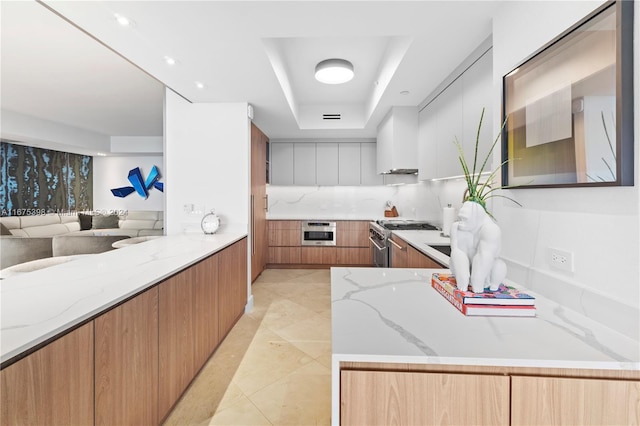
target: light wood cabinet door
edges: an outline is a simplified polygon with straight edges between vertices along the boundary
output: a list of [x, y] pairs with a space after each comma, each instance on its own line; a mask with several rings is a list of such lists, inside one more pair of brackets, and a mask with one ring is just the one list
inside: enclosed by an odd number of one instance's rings
[[355, 247], [351, 247], [347, 248], [343, 247], [337, 247], [337, 265], [347, 265], [370, 266], [374, 265], [373, 264], [372, 248]]
[[219, 330], [219, 324], [217, 306], [219, 294], [218, 293], [218, 265], [219, 255], [215, 254], [194, 265], [195, 275], [194, 290], [195, 358], [195, 362], [197, 369], [205, 363], [220, 341]]
[[390, 261], [391, 263], [390, 267], [395, 268], [408, 268], [408, 257], [407, 253], [408, 249], [408, 243], [399, 237], [391, 234], [389, 246], [391, 250], [391, 257]]
[[268, 221], [268, 247], [299, 247], [301, 244], [301, 221]]
[[301, 264], [310, 264], [333, 265], [337, 265], [337, 252], [336, 247], [301, 247]]
[[640, 424], [640, 381], [568, 378], [532, 377], [512, 376], [512, 406], [511, 421], [513, 425], [623, 425]]
[[267, 251], [267, 226], [266, 215], [268, 208], [267, 204], [268, 200], [266, 192], [267, 154], [268, 138], [259, 128], [252, 124], [251, 127], [251, 278], [252, 282], [257, 278], [264, 269], [266, 265]]
[[93, 321], [73, 331], [0, 371], [1, 425], [87, 425], [94, 423], [94, 403], [93, 399], [94, 379], [94, 344]]
[[337, 235], [336, 244], [339, 247], [369, 247], [370, 244], [369, 239], [369, 221], [338, 221], [336, 224], [336, 231]]
[[244, 312], [244, 309], [247, 302], [247, 240], [244, 238], [217, 254], [219, 265], [219, 278], [218, 301], [217, 306], [219, 314], [219, 334], [222, 340], [231, 329], [235, 323]]
[[409, 244], [407, 247], [407, 267], [412, 268], [447, 268], [436, 261], [425, 254], [416, 249]]
[[269, 247], [268, 252], [268, 264], [301, 264], [301, 247]]
[[95, 319], [95, 425], [125, 425], [158, 424], [158, 288], [154, 287]]
[[192, 379], [196, 371], [194, 348], [195, 344], [194, 285], [195, 274], [192, 267], [171, 277], [159, 285], [159, 413], [158, 418], [163, 419], [186, 388]]
[[341, 374], [340, 413], [340, 425], [390, 425], [394, 424], [411, 425], [509, 425], [509, 376], [491, 375], [454, 374], [343, 370]]

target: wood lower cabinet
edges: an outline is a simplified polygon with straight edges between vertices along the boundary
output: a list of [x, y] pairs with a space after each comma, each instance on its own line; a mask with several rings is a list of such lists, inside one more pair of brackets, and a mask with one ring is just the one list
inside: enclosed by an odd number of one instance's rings
[[295, 221], [273, 220], [268, 222], [268, 258], [267, 263], [273, 267], [298, 267], [305, 266], [312, 267], [316, 266], [321, 267], [344, 265], [371, 266], [372, 262], [371, 246], [369, 240], [368, 221], [336, 221], [336, 246], [301, 246], [301, 221]]
[[409, 267], [408, 260], [408, 250], [409, 244], [404, 240], [397, 236], [392, 234], [390, 238], [390, 243], [389, 247], [391, 248], [390, 267], [397, 268], [405, 268]]
[[1, 394], [0, 398], [1, 402], [0, 418], [3, 425], [88, 425], [94, 423], [94, 344], [93, 321], [76, 329], [0, 371]]
[[194, 377], [196, 371], [195, 356], [195, 314], [194, 310], [195, 300], [194, 282], [195, 272], [190, 268], [171, 277], [159, 285], [159, 310], [161, 314], [159, 320], [159, 418], [163, 419], [167, 414]]
[[407, 251], [407, 267], [412, 268], [447, 268], [446, 266], [442, 265], [430, 257], [408, 244]]
[[95, 327], [95, 425], [125, 425], [158, 424], [158, 288], [154, 287], [97, 318], [94, 323]]
[[511, 424], [516, 425], [628, 425], [640, 423], [640, 381], [568, 378], [513, 376], [512, 381], [512, 403]]
[[341, 406], [340, 425], [389, 425], [393, 424], [416, 425], [446, 424], [455, 425], [509, 425], [509, 377], [497, 375], [453, 374], [439, 373], [367, 371], [357, 371], [343, 370], [341, 374], [341, 385], [340, 402]]
[[193, 266], [195, 272], [194, 293], [194, 303], [195, 349], [194, 353], [195, 357], [195, 364], [199, 366], [203, 365], [213, 352], [221, 340], [219, 329], [219, 316], [217, 312], [217, 305], [219, 298], [219, 261], [220, 255], [213, 255]]
[[404, 239], [392, 234], [390, 238], [391, 256], [391, 267], [396, 268], [446, 268], [446, 266], [442, 265], [433, 259], [409, 244]]
[[300, 252], [301, 252], [300, 263], [305, 264], [314, 264], [335, 265], [337, 262], [337, 247], [301, 247]]
[[219, 268], [219, 274], [218, 278], [219, 286], [219, 295], [217, 307], [219, 322], [219, 334], [222, 338], [228, 333], [239, 318], [244, 312], [244, 308], [247, 302], [247, 262], [246, 249], [247, 251], [246, 239], [244, 239], [228, 248], [218, 254]]
[[244, 238], [105, 312], [86, 324], [58, 338], [40, 349], [0, 371], [1, 424], [32, 425], [66, 424], [73, 425], [152, 425], [161, 423], [217, 346], [242, 314], [247, 300], [248, 271], [247, 238]]

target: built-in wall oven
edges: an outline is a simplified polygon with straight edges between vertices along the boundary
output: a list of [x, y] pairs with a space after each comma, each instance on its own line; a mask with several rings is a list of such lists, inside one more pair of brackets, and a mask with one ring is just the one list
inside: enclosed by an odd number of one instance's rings
[[369, 227], [369, 238], [371, 243], [372, 257], [373, 265], [377, 267], [392, 267], [391, 260], [391, 250], [389, 240], [393, 230], [437, 230], [438, 228], [426, 222], [401, 220], [380, 220], [376, 222], [370, 222]]
[[301, 233], [302, 239], [301, 244], [304, 246], [336, 246], [336, 222], [320, 221], [301, 221]]

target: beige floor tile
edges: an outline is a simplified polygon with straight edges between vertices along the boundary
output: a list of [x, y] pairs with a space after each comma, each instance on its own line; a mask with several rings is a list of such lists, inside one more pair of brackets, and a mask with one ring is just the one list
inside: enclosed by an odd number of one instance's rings
[[262, 425], [270, 425], [272, 424], [250, 400], [243, 396], [241, 399], [231, 406], [216, 413], [215, 415], [208, 424], [211, 425], [235, 425], [239, 426]]
[[246, 395], [250, 395], [266, 386], [275, 382], [303, 365], [314, 360], [292, 344], [286, 341], [276, 334], [265, 328], [260, 328], [256, 334], [250, 349], [245, 355], [241, 364], [236, 372], [233, 381], [242, 391]]
[[331, 389], [331, 371], [317, 362], [313, 361], [273, 384], [256, 393], [249, 398], [273, 424], [284, 425], [307, 425], [330, 424]]
[[316, 314], [315, 316], [305, 320], [296, 322], [286, 327], [278, 329], [276, 332], [281, 337], [290, 342], [295, 346], [309, 355], [310, 357], [315, 358], [331, 349], [331, 320]]
[[199, 374], [166, 421], [165, 425], [251, 425], [288, 424], [303, 425], [330, 424], [330, 383], [331, 377], [330, 274], [328, 270], [265, 270], [253, 286], [254, 310], [240, 319]]
[[261, 322], [261, 327], [266, 327], [275, 331], [288, 326], [293, 323], [311, 318], [317, 315], [314, 311], [288, 299], [281, 299], [275, 301], [270, 305]]

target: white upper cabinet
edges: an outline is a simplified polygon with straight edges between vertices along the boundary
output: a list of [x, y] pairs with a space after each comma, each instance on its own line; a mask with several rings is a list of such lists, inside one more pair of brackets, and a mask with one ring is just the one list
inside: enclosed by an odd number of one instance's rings
[[462, 145], [463, 129], [462, 117], [463, 105], [463, 91], [462, 78], [455, 81], [438, 97], [437, 124], [436, 136], [437, 140], [436, 149], [437, 162], [436, 163], [436, 177], [446, 177], [459, 175], [463, 174], [458, 158], [458, 151], [454, 142], [456, 138]]
[[320, 142], [316, 143], [304, 142], [270, 142], [271, 155], [270, 160], [271, 185], [321, 185], [325, 186], [340, 185], [349, 186], [354, 185], [380, 185], [384, 184], [382, 175], [376, 174], [376, 142]]
[[393, 107], [388, 114], [378, 126], [377, 141], [377, 173], [386, 173], [392, 170], [403, 169], [418, 169], [417, 153], [418, 131], [418, 112], [417, 107]]
[[338, 149], [339, 149], [338, 162], [339, 170], [338, 174], [339, 180], [338, 185], [361, 185], [361, 143], [340, 143]]
[[[477, 129], [482, 109], [486, 108], [480, 138], [477, 169], [481, 166], [495, 138], [493, 133], [492, 94], [493, 79], [492, 72], [492, 52], [490, 48], [474, 63], [461, 74], [456, 76], [452, 83], [420, 111], [419, 118], [418, 154], [419, 158], [419, 180], [425, 180], [463, 175], [463, 171], [458, 158], [459, 154], [453, 140], [457, 138], [461, 145], [471, 173], [473, 167]], [[491, 171], [492, 163], [489, 159], [485, 171]]]
[[[490, 51], [484, 55], [471, 67], [463, 75], [463, 113], [462, 120], [464, 128], [463, 139], [464, 152], [468, 165], [472, 169], [478, 124], [484, 107], [485, 111], [479, 139], [478, 160], [478, 168], [481, 166], [497, 135], [493, 128], [494, 123], [492, 111], [492, 56]], [[492, 163], [490, 158], [485, 171], [490, 171]]]
[[317, 185], [339, 185], [339, 143], [316, 143], [316, 163]]
[[294, 176], [293, 183], [296, 185], [317, 185], [316, 166], [316, 143], [294, 143]]
[[294, 169], [294, 154], [293, 143], [270, 143], [270, 168], [270, 184], [277, 185], [293, 185]]
[[361, 156], [360, 177], [361, 185], [383, 185], [383, 175], [377, 173], [376, 167], [377, 163], [377, 143], [360, 143]]

